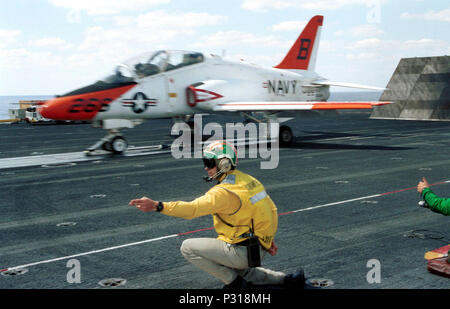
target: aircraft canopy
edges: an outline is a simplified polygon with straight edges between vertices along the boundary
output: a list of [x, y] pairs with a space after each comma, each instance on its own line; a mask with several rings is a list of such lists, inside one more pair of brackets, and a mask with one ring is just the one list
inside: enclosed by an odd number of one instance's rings
[[159, 50], [158, 51], [150, 52], [134, 57], [118, 65], [114, 70], [113, 74], [106, 77], [101, 81], [108, 83], [122, 83], [133, 82], [146, 77], [160, 73], [176, 69], [190, 65], [203, 62], [204, 58], [203, 54], [196, 52], [172, 50], [173, 51]]

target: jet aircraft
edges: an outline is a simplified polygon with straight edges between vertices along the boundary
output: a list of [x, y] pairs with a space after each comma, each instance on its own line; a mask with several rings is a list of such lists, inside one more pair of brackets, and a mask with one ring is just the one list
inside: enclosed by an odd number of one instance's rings
[[[365, 109], [391, 103], [387, 102], [326, 102], [330, 95], [329, 86], [336, 86], [378, 90], [385, 89], [376, 87], [330, 81], [318, 75], [314, 70], [324, 17], [319, 15], [311, 19], [282, 61], [274, 67], [263, 67], [241, 61], [237, 62], [228, 61], [217, 55], [207, 55], [199, 52], [175, 50], [160, 50], [143, 54], [128, 60], [118, 65], [111, 74], [93, 84], [51, 99], [40, 106], [39, 110], [43, 117], [58, 120], [92, 121], [93, 125], [108, 130], [107, 135], [88, 149], [87, 153], [91, 153], [98, 149], [102, 149], [115, 153], [123, 153], [129, 144], [119, 130], [125, 128], [132, 128], [146, 119], [171, 118], [176, 122], [185, 120], [198, 113], [238, 112], [247, 119], [268, 123], [282, 123], [286, 118], [280, 118], [281, 113], [286, 112], [296, 113], [307, 110]], [[293, 139], [292, 129], [284, 125], [268, 135], [277, 136], [281, 145], [289, 145]]]

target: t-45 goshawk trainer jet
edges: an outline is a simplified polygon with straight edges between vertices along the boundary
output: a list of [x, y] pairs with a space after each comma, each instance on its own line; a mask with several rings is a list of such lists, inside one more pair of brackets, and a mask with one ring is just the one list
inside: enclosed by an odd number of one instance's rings
[[[328, 81], [314, 72], [321, 30], [324, 16], [314, 16], [306, 26], [281, 63], [270, 69], [243, 62], [235, 62], [227, 61], [216, 55], [207, 55], [197, 52], [173, 50], [161, 50], [141, 55], [124, 62], [116, 67], [113, 74], [93, 84], [57, 97], [42, 104], [39, 109], [43, 117], [57, 120], [92, 121], [94, 126], [98, 126], [108, 130], [108, 135], [87, 150], [92, 152], [98, 149], [108, 150], [114, 153], [123, 153], [127, 148], [127, 143], [119, 130], [123, 128], [131, 128], [145, 119], [166, 118], [181, 119], [200, 113], [239, 112], [248, 120], [257, 114], [262, 116], [259, 121], [270, 122], [281, 122], [280, 113], [288, 111], [354, 109], [365, 109], [391, 102], [327, 102], [330, 86], [338, 86], [377, 90], [383, 90], [383, 88]], [[289, 145], [294, 137], [289, 126], [282, 125], [276, 133], [281, 145]]]

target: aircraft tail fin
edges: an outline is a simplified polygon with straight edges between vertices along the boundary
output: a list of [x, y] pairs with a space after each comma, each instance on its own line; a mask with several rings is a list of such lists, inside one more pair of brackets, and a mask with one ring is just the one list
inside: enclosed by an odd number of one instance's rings
[[315, 66], [316, 59], [320, 37], [320, 33], [324, 16], [318, 15], [312, 18], [308, 23], [281, 63], [274, 67], [280, 69], [305, 70], [313, 71]]

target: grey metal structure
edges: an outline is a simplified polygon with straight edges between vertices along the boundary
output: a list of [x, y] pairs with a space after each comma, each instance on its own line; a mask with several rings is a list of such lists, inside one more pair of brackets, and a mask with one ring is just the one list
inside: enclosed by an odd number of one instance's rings
[[384, 91], [380, 99], [383, 101], [393, 101], [396, 103], [375, 108], [372, 112], [370, 118], [377, 119], [429, 120], [442, 121], [450, 121], [450, 56], [440, 56], [438, 57], [402, 58], [399, 63], [387, 86], [388, 90]]

